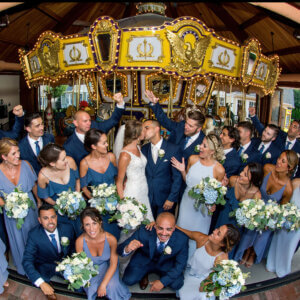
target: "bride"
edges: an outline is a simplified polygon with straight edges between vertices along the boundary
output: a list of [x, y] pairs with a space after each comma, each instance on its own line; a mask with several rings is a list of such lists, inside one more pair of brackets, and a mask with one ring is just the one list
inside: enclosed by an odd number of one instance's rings
[[116, 183], [118, 193], [121, 199], [124, 197], [133, 197], [147, 207], [147, 217], [151, 222], [154, 220], [148, 196], [148, 187], [145, 173], [145, 169], [147, 161], [146, 157], [142, 153], [139, 146], [140, 141], [144, 138], [142, 123], [136, 120], [128, 120], [125, 125], [122, 125], [117, 134], [114, 149], [118, 162], [118, 173]]

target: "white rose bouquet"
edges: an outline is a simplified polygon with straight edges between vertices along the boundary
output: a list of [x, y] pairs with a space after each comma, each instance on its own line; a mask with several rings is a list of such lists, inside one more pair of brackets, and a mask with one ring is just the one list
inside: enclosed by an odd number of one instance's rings
[[214, 178], [206, 177], [200, 181], [200, 183], [193, 187], [189, 190], [188, 195], [195, 200], [194, 204], [194, 208], [198, 211], [201, 204], [203, 205], [202, 207], [204, 210], [204, 205], [208, 206], [212, 206], [214, 204], [218, 204], [225, 205], [226, 201], [225, 202], [224, 196], [227, 192], [227, 188], [221, 185], [223, 184]]
[[280, 206], [274, 201], [270, 200], [266, 203], [261, 199], [247, 199], [238, 204], [241, 206], [229, 214], [230, 217], [235, 216], [237, 221], [238, 225], [243, 226], [250, 230], [256, 230], [261, 232], [264, 230], [269, 229], [273, 230], [277, 229], [278, 217], [280, 213]]
[[300, 209], [295, 205], [291, 203], [290, 203], [285, 204], [280, 206], [281, 211], [278, 219], [278, 223], [277, 228], [281, 228], [290, 231], [298, 230], [300, 226]]
[[83, 211], [86, 206], [86, 203], [83, 197], [81, 192], [74, 192], [70, 189], [67, 191], [63, 191], [62, 193], [58, 194], [59, 197], [57, 198], [56, 203], [54, 206], [55, 210], [61, 215], [66, 215], [71, 219], [76, 219], [77, 216], [80, 215], [81, 211]]
[[[6, 212], [7, 217], [16, 219], [16, 225], [17, 229], [21, 229], [22, 225], [24, 224], [24, 220], [28, 214], [29, 209], [32, 208], [34, 209], [35, 207], [33, 202], [29, 197], [28, 193], [23, 192], [20, 188], [21, 187], [16, 187], [11, 193], [7, 194], [3, 192], [2, 192], [5, 198], [5, 203], [4, 207]], [[1, 211], [2, 213], [2, 208]]]
[[123, 232], [128, 233], [130, 229], [131, 230], [135, 229], [141, 224], [147, 224], [150, 222], [149, 221], [146, 217], [147, 213], [147, 209], [145, 205], [140, 203], [135, 198], [127, 197], [123, 198], [125, 199], [120, 200], [119, 204], [117, 206], [117, 210], [115, 214], [108, 220], [111, 222], [117, 220], [118, 224], [118, 226], [123, 228]]
[[98, 265], [94, 266], [92, 260], [88, 258], [85, 252], [81, 252], [79, 253], [73, 253], [71, 257], [66, 258], [61, 262], [57, 264], [56, 271], [61, 272], [66, 282], [69, 282], [68, 289], [73, 291], [82, 287], [89, 287], [91, 278], [98, 274]]
[[249, 273], [243, 273], [239, 267], [237, 262], [233, 260], [223, 260], [214, 267], [212, 271], [206, 279], [201, 282], [201, 286], [204, 292], [207, 292], [207, 297], [215, 296], [222, 300], [228, 299], [246, 289], [245, 284], [245, 280], [249, 275]]
[[120, 199], [117, 193], [117, 189], [115, 184], [108, 185], [107, 183], [104, 183], [97, 186], [91, 186], [92, 192], [93, 199], [92, 197], [88, 202], [89, 202], [91, 207], [95, 207], [101, 214], [105, 214], [107, 213], [111, 214], [115, 212]]

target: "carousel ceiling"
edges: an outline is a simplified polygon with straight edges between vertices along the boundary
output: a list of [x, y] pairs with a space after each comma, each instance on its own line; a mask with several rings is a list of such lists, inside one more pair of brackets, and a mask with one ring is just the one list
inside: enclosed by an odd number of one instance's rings
[[[300, 24], [290, 18], [250, 3], [240, 3], [224, 2], [220, 3], [198, 2], [163, 2], [167, 5], [166, 16], [173, 19], [183, 16], [195, 17], [203, 22], [209, 28], [213, 28], [217, 35], [241, 44], [249, 38], [256, 38], [260, 43], [262, 53], [267, 56], [278, 53], [283, 74], [297, 74], [300, 70]], [[19, 63], [18, 49], [23, 47], [27, 50], [32, 49], [41, 33], [50, 30], [56, 33], [60, 33], [64, 36], [79, 33], [87, 32], [95, 20], [101, 16], [109, 16], [115, 20], [125, 19], [136, 15], [136, 2], [30, 2], [26, 2], [10, 8], [6, 8], [0, 12], [0, 60], [11, 63]], [[291, 4], [296, 11], [300, 9], [299, 2]]]

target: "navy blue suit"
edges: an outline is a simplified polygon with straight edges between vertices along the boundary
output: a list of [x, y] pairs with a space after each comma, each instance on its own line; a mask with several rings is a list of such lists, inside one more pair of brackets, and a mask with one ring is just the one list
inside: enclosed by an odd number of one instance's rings
[[[261, 159], [262, 165], [264, 165], [268, 163], [271, 164], [276, 164], [277, 160], [281, 153], [280, 149], [278, 148], [274, 142], [272, 142], [268, 149], [263, 153]], [[258, 149], [260, 145], [261, 141], [261, 139], [257, 138], [253, 138], [252, 141], [254, 144], [257, 150], [259, 151]], [[267, 158], [268, 154], [272, 156], [269, 158]]]
[[176, 122], [169, 119], [164, 112], [159, 103], [154, 104], [156, 105], [150, 105], [159, 123], [169, 131], [171, 132], [168, 141], [174, 144], [179, 145], [180, 145], [186, 165], [187, 165], [188, 159], [191, 155], [197, 154], [199, 153], [195, 151], [195, 146], [201, 144], [205, 136], [203, 132], [201, 130], [199, 136], [191, 145], [189, 145], [185, 150], [184, 147], [185, 141], [186, 135], [185, 137], [184, 131], [185, 121]]
[[[74, 159], [78, 167], [79, 168], [81, 160], [86, 156], [88, 155], [88, 153], [84, 146], [84, 145], [78, 138], [74, 130], [73, 134], [66, 141], [63, 146], [66, 151], [66, 154]], [[95, 128], [100, 130], [106, 133], [113, 127], [117, 125], [122, 115], [125, 110], [120, 108], [116, 107], [111, 117], [107, 120], [100, 122], [92, 121], [91, 124], [91, 128]]]
[[8, 131], [6, 131], [0, 130], [0, 139], [4, 138], [2, 137], [7, 137], [13, 139], [17, 139], [21, 130], [23, 129], [24, 123], [24, 116], [20, 117], [15, 117], [15, 121], [12, 130]]
[[122, 255], [124, 249], [131, 241], [135, 239], [141, 242], [143, 246], [137, 249], [133, 255], [126, 269], [122, 280], [127, 285], [132, 285], [138, 282], [147, 274], [153, 272], [160, 274], [160, 280], [165, 287], [168, 286], [176, 290], [183, 286], [183, 273], [187, 263], [188, 255], [188, 238], [184, 233], [179, 230], [175, 229], [169, 240], [167, 245], [171, 250], [171, 254], [167, 254], [163, 253], [159, 254], [156, 249], [157, 247], [156, 243], [157, 235], [154, 228], [150, 231], [146, 230], [144, 226], [141, 226], [131, 237], [118, 246], [117, 250], [119, 255]]
[[[21, 160], [26, 160], [31, 164], [37, 175], [38, 176], [41, 166], [37, 159], [37, 157], [34, 153], [30, 145], [27, 134], [19, 143], [20, 153], [21, 156]], [[54, 136], [51, 134], [45, 133], [42, 137], [43, 143], [43, 147], [50, 143], [54, 143]]]
[[236, 150], [236, 149], [233, 148], [230, 152], [225, 155], [225, 161], [223, 165], [227, 178], [229, 178], [234, 175], [239, 175], [239, 171], [241, 163], [240, 158]]
[[57, 253], [53, 245], [50, 241], [44, 229], [41, 225], [38, 225], [29, 232], [22, 263], [26, 274], [33, 284], [37, 279], [41, 277], [44, 281], [49, 282], [52, 276], [57, 275], [55, 270], [58, 261], [60, 261], [65, 257], [72, 254], [75, 250], [75, 234], [72, 226], [68, 224], [58, 224], [57, 226], [59, 237], [60, 243], [62, 237], [67, 237], [69, 240], [69, 246], [61, 246], [61, 253]]
[[179, 194], [182, 181], [182, 177], [180, 172], [172, 166], [171, 162], [171, 158], [174, 156], [178, 161], [182, 161], [182, 155], [179, 146], [173, 144], [168, 141], [163, 139], [161, 147], [165, 152], [164, 157], [158, 157], [155, 165], [152, 157], [151, 144], [150, 142], [142, 147], [142, 153], [146, 156], [147, 160], [146, 169], [146, 175], [148, 186], [148, 195], [152, 211], [154, 218], [156, 218], [158, 214], [164, 211], [163, 206], [164, 202], [168, 200], [175, 203], [172, 208], [169, 212], [174, 212], [175, 210], [176, 202], [178, 202]]
[[240, 159], [241, 165], [240, 166], [239, 173], [244, 169], [246, 165], [247, 165], [251, 162], [262, 163], [261, 157], [262, 159], [262, 157], [260, 153], [257, 149], [252, 141], [251, 142], [249, 146], [246, 151], [243, 152], [243, 154], [247, 154], [248, 156], [247, 160], [245, 162], [242, 160], [242, 156], [241, 154]]

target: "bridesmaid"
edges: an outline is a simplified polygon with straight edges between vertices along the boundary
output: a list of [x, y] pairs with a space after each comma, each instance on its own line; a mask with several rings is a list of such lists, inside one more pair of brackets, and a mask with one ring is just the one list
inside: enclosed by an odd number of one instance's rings
[[225, 197], [227, 202], [221, 211], [217, 221], [216, 228], [221, 226], [225, 224], [230, 224], [237, 225], [235, 217], [229, 217], [229, 213], [235, 209], [239, 207], [239, 202], [248, 199], [261, 199], [260, 187], [263, 179], [263, 169], [261, 165], [257, 163], [249, 163], [242, 171], [239, 176], [230, 176], [229, 183], [227, 193]]
[[[292, 259], [294, 255], [300, 240], [300, 229], [293, 231], [289, 232], [283, 229], [279, 231], [275, 232], [272, 240], [268, 254], [266, 267], [268, 271], [272, 272], [276, 272], [278, 277], [283, 277], [291, 273], [291, 267]], [[293, 189], [293, 194], [290, 202], [297, 206], [300, 210], [300, 179], [297, 178], [292, 181]]]
[[[277, 202], [277, 203], [284, 204], [289, 202], [292, 195], [292, 184], [290, 179], [294, 172], [298, 164], [298, 155], [292, 150], [284, 150], [277, 160], [276, 165], [268, 164], [264, 165], [264, 177], [262, 185], [260, 189], [263, 201], [267, 202], [270, 199]], [[261, 234], [253, 230], [248, 230], [244, 228], [240, 243], [234, 256], [235, 261], [239, 261], [243, 264], [245, 263], [246, 267], [251, 267], [255, 263], [260, 263], [262, 259], [267, 253], [269, 241], [272, 237], [272, 233], [270, 230], [266, 230]]]
[[99, 211], [95, 208], [88, 207], [81, 214], [81, 222], [84, 232], [76, 241], [76, 252], [85, 252], [89, 258], [91, 258], [94, 264], [99, 266], [98, 270], [99, 274], [91, 279], [91, 283], [90, 287], [84, 289], [89, 300], [94, 300], [97, 296], [102, 297], [106, 297], [112, 300], [125, 300], [130, 299], [131, 295], [127, 286], [123, 283], [119, 277], [118, 262], [118, 256], [116, 250], [117, 246], [117, 242], [114, 236], [104, 231], [102, 227], [102, 220]]
[[2, 138], [0, 141], [0, 153], [2, 162], [0, 164], [0, 206], [4, 206], [5, 202], [3, 192], [7, 194], [11, 193], [16, 187], [20, 187], [22, 191], [27, 193], [34, 204], [34, 209], [30, 208], [22, 226], [21, 229], [17, 229], [16, 224], [16, 220], [12, 218], [8, 218], [4, 208], [4, 220], [7, 232], [13, 260], [19, 274], [26, 275], [22, 265], [23, 254], [29, 231], [38, 224], [38, 217], [36, 203], [33, 193], [35, 195], [39, 206], [41, 205], [41, 201], [37, 196], [37, 191], [36, 182], [37, 178], [35, 173], [30, 164], [26, 161], [20, 161], [20, 153], [17, 141], [7, 138]]
[[176, 227], [185, 233], [188, 237], [196, 242], [197, 248], [193, 254], [191, 261], [191, 268], [186, 269], [183, 287], [178, 291], [180, 299], [187, 300], [200, 300], [213, 299], [216, 297], [207, 298], [206, 293], [199, 291], [200, 285], [203, 280], [207, 278], [213, 267], [222, 260], [228, 260], [228, 252], [239, 242], [239, 231], [231, 224], [227, 224], [215, 229], [212, 234], [208, 235], [195, 231], [190, 231], [177, 226]]
[[[38, 196], [51, 205], [55, 205], [59, 193], [70, 190], [80, 192], [80, 181], [77, 166], [73, 158], [66, 156], [65, 150], [60, 146], [53, 143], [50, 143], [42, 149], [38, 157], [39, 161], [43, 167], [40, 172], [38, 178]], [[58, 223], [68, 223], [73, 226], [77, 237], [82, 233], [80, 226], [80, 220], [79, 216], [74, 220], [72, 220], [65, 215], [58, 214]]]
[[[111, 184], [115, 184], [115, 179], [117, 175], [117, 169], [116, 158], [114, 154], [107, 151], [108, 144], [107, 137], [105, 133], [99, 130], [95, 129], [91, 129], [86, 133], [84, 141], [84, 145], [86, 149], [90, 154], [83, 159], [80, 164], [80, 184], [82, 188], [83, 192], [88, 199], [92, 199], [92, 194], [88, 186], [94, 185], [96, 186], [103, 183]], [[108, 232], [114, 235], [118, 241], [121, 231], [116, 222], [109, 223], [108, 220], [110, 217], [109, 213], [102, 216], [103, 220], [103, 229]]]
[[7, 268], [8, 264], [5, 256], [5, 252], [6, 248], [4, 243], [3, 243], [1, 239], [0, 240], [0, 293], [1, 295], [4, 291], [4, 287], [8, 287], [9, 285], [8, 280], [7, 282], [8, 277], [8, 273]]

